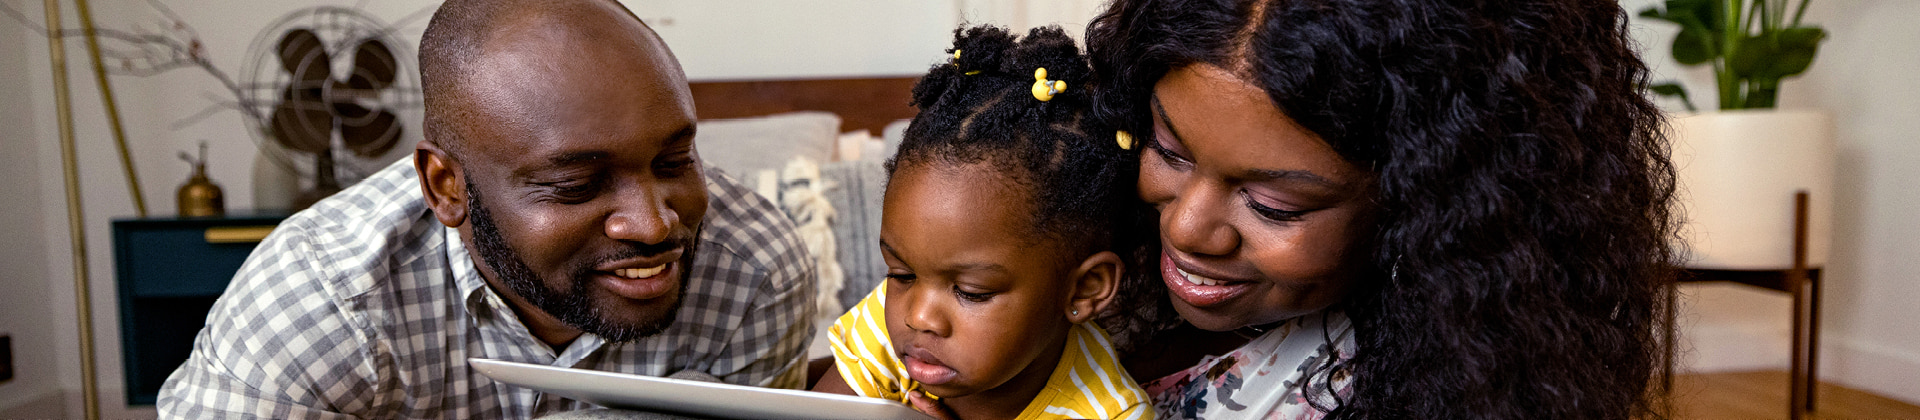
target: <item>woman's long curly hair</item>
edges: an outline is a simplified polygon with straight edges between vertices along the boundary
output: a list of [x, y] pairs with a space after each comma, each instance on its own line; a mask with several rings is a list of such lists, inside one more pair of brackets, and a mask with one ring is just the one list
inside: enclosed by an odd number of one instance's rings
[[1355, 329], [1357, 354], [1337, 367], [1354, 375], [1352, 394], [1341, 399], [1334, 418], [1604, 418], [1659, 417], [1664, 414], [1659, 377], [1669, 369], [1674, 220], [1669, 208], [1675, 188], [1660, 112], [1641, 92], [1649, 74], [1629, 38], [1626, 13], [1612, 0], [1117, 0], [1089, 26], [1087, 38], [1100, 96], [1096, 115], [1134, 133], [1152, 133], [1148, 107], [1155, 83], [1172, 69], [1203, 63], [1226, 69], [1263, 88], [1281, 111], [1325, 140], [1345, 159], [1372, 172], [1377, 216], [1350, 293], [1339, 303]]

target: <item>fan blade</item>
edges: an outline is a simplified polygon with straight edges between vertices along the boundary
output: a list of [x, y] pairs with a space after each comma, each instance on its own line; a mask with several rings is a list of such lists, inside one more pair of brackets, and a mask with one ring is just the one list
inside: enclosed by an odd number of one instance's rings
[[354, 89], [371, 90], [377, 90], [384, 89], [392, 84], [397, 74], [398, 64], [393, 53], [384, 43], [377, 39], [369, 39], [359, 44], [356, 49], [352, 72], [347, 84]]
[[[370, 158], [382, 156], [396, 145], [402, 133], [402, 127], [394, 113], [385, 110], [381, 110], [358, 118], [342, 118], [341, 130], [344, 143], [357, 155]], [[360, 107], [360, 112], [369, 112]]]
[[283, 97], [287, 99], [276, 105], [271, 118], [270, 128], [274, 139], [283, 146], [289, 149], [311, 153], [315, 153], [329, 149], [334, 116], [328, 106], [309, 90], [288, 88], [283, 91]]
[[296, 85], [305, 88], [316, 88], [330, 77], [331, 62], [322, 40], [312, 31], [305, 29], [295, 29], [284, 34], [279, 43], [278, 55], [283, 69], [287, 71]]

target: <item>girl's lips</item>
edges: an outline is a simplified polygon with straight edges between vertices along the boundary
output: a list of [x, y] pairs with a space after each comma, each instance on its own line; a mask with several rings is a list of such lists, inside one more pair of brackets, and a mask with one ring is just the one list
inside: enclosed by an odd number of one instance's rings
[[1174, 296], [1194, 307], [1203, 308], [1220, 305], [1247, 293], [1253, 287], [1251, 282], [1212, 279], [1185, 272], [1176, 266], [1169, 251], [1162, 251], [1161, 266], [1163, 279]]
[[939, 360], [929, 352], [923, 349], [915, 348], [902, 355], [902, 359], [911, 378], [925, 385], [940, 385], [952, 381], [957, 375], [957, 371], [949, 367], [940, 364]]

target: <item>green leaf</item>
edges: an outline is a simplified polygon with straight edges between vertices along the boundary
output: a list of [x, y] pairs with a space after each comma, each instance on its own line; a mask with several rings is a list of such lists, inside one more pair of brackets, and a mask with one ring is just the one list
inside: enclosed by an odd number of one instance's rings
[[1697, 112], [1697, 109], [1690, 99], [1684, 87], [1676, 82], [1669, 82], [1654, 85], [1650, 87], [1653, 92], [1664, 97], [1678, 97], [1689, 112]]
[[1743, 39], [1739, 46], [1728, 56], [1729, 70], [1735, 75], [1748, 78], [1777, 79], [1802, 73], [1809, 68], [1818, 51], [1818, 45], [1825, 37], [1824, 31], [1816, 27], [1797, 27], [1774, 31]]
[[1817, 53], [1819, 44], [1825, 37], [1824, 31], [1816, 27], [1798, 27], [1784, 29], [1771, 35], [1775, 40], [1776, 55], [1774, 59], [1756, 71], [1756, 75], [1773, 78], [1781, 78], [1801, 74], [1809, 68]]
[[1714, 49], [1712, 43], [1713, 38], [1711, 34], [1694, 26], [1683, 27], [1681, 32], [1675, 36], [1671, 49], [1672, 55], [1676, 61], [1683, 65], [1693, 66], [1705, 63], [1712, 59]]
[[1777, 43], [1773, 37], [1763, 36], [1743, 37], [1727, 55], [1727, 70], [1732, 74], [1741, 78], [1749, 78], [1754, 76], [1763, 66], [1777, 58]]
[[1721, 23], [1715, 18], [1719, 4], [1719, 0], [1669, 0], [1666, 5], [1670, 14], [1674, 14], [1678, 19], [1689, 19], [1701, 23], [1705, 31], [1717, 33], [1721, 31]]

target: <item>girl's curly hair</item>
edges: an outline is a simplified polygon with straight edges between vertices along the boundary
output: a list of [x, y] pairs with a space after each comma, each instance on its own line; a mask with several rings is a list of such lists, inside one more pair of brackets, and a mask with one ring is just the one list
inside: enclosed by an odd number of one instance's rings
[[[914, 86], [911, 103], [920, 110], [908, 126], [898, 153], [885, 164], [889, 174], [906, 165], [987, 163], [1031, 192], [1031, 231], [1035, 240], [1049, 240], [1082, 258], [1109, 249], [1125, 257], [1139, 254], [1145, 242], [1155, 241], [1152, 215], [1142, 209], [1133, 188], [1139, 168], [1138, 154], [1123, 148], [1115, 142], [1115, 130], [1091, 117], [1090, 67], [1076, 42], [1057, 26], [1035, 28], [1022, 38], [1001, 27], [975, 26], [955, 29], [951, 61], [935, 65]], [[1130, 258], [1116, 302], [1147, 301], [1145, 289], [1126, 286], [1144, 276]], [[1063, 82], [1065, 88], [1044, 102], [1033, 95], [1036, 70], [1045, 68], [1047, 80]]]
[[1087, 37], [1099, 94], [1097, 115], [1124, 129], [1150, 134], [1148, 106], [1155, 82], [1174, 68], [1211, 63], [1263, 88], [1281, 111], [1325, 140], [1346, 160], [1372, 171], [1378, 224], [1367, 233], [1363, 267], [1340, 306], [1352, 321], [1358, 350], [1349, 361], [1320, 369], [1352, 372], [1353, 390], [1331, 414], [1336, 418], [1621, 418], [1662, 416], [1658, 376], [1668, 371], [1675, 221], [1669, 207], [1676, 187], [1659, 110], [1641, 93], [1649, 72], [1632, 47], [1625, 11], [1610, 0], [1116, 0], [1089, 27]]

